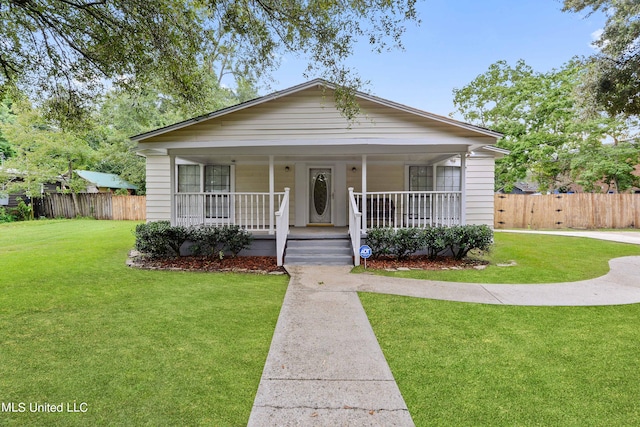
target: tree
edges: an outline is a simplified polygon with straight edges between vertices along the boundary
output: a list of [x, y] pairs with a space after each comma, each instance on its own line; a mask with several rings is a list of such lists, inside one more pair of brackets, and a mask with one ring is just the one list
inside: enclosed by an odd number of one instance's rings
[[85, 142], [72, 133], [58, 128], [52, 127], [43, 115], [41, 111], [34, 107], [26, 100], [21, 100], [13, 103], [12, 108], [16, 115], [16, 119], [11, 123], [1, 124], [0, 129], [15, 149], [16, 155], [6, 161], [7, 169], [15, 170], [21, 179], [12, 182], [8, 191], [24, 190], [29, 197], [40, 195], [42, 184], [58, 181], [63, 173], [68, 175], [66, 183], [66, 188], [75, 192], [85, 184], [75, 177], [73, 171], [86, 165], [90, 160], [92, 152]]
[[571, 184], [572, 160], [585, 146], [597, 147], [609, 136], [618, 140], [628, 133], [625, 121], [602, 114], [584, 117], [575, 97], [575, 90], [584, 71], [579, 61], [571, 61], [562, 68], [545, 73], [536, 72], [520, 60], [513, 68], [502, 60], [490, 66], [488, 71], [477, 77], [463, 89], [454, 89], [454, 105], [465, 120], [485, 127], [489, 127], [504, 134], [498, 145], [511, 151], [509, 155], [497, 162], [496, 175], [496, 188], [510, 190], [514, 183], [530, 175], [538, 182], [541, 190], [555, 190]]
[[[15, 120], [15, 115], [11, 111], [11, 102], [9, 97], [5, 97], [0, 103], [0, 124], [6, 124], [11, 123]], [[2, 133], [0, 128], [0, 161], [1, 159], [0, 166], [4, 163], [4, 160], [15, 155], [15, 151], [9, 142]]]
[[629, 141], [624, 141], [617, 144], [598, 144], [585, 146], [572, 158], [572, 169], [577, 184], [583, 186], [584, 190], [590, 192], [597, 192], [601, 191], [608, 192], [623, 192], [640, 186], [640, 178], [634, 174], [635, 168], [640, 162], [640, 150], [636, 144]]
[[218, 86], [216, 81], [206, 103], [197, 110], [185, 110], [180, 100], [159, 92], [159, 84], [135, 88], [129, 91], [112, 89], [98, 102], [92, 115], [90, 128], [80, 135], [95, 152], [91, 162], [88, 166], [91, 170], [115, 174], [139, 187], [139, 192], [143, 194], [145, 187], [145, 174], [144, 159], [135, 153], [135, 145], [128, 137], [172, 124], [201, 113], [216, 110], [257, 97], [257, 91], [250, 81], [237, 77], [238, 88], [234, 90]]
[[585, 74], [583, 93], [597, 105], [612, 115], [621, 113], [627, 115], [640, 115], [640, 3], [636, 0], [564, 0], [563, 11], [576, 12], [590, 10], [590, 14], [601, 10], [607, 17], [606, 23], [600, 38], [594, 43], [601, 51], [590, 58], [589, 73]]
[[[351, 90], [362, 82], [344, 64], [358, 38], [366, 40], [378, 51], [399, 45], [407, 22], [418, 21], [415, 8], [415, 0], [289, 0], [211, 0], [188, 2], [177, 0], [64, 0], [7, 0], [0, 3], [0, 40], [4, 41], [0, 55], [0, 85], [16, 85], [30, 92], [32, 98], [57, 97], [80, 107], [107, 82], [123, 86], [154, 81], [166, 82], [162, 92], [182, 99], [185, 103], [197, 106], [206, 101], [208, 78], [205, 64], [218, 63], [218, 80], [229, 70], [247, 76], [249, 70], [254, 78], [278, 66], [278, 56], [291, 53], [306, 56], [309, 60], [308, 72], [321, 72], [323, 76], [348, 89], [341, 91], [347, 100]], [[347, 101], [344, 111], [347, 116], [355, 112]], [[228, 58], [234, 58], [232, 69], [228, 67]]]

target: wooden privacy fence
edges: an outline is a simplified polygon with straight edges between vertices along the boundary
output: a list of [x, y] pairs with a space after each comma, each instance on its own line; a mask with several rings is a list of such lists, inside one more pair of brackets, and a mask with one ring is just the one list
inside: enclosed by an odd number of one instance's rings
[[640, 226], [640, 194], [605, 194], [577, 193], [573, 194], [532, 195], [496, 194], [494, 200], [494, 225], [495, 229], [508, 228], [543, 229], [566, 228], [588, 229], [597, 228], [636, 228]]
[[34, 209], [34, 215], [38, 217], [43, 216], [49, 218], [65, 218], [88, 217], [104, 220], [144, 220], [146, 216], [146, 196], [116, 196], [109, 193], [81, 193], [79, 194], [47, 194], [43, 198], [33, 199]]

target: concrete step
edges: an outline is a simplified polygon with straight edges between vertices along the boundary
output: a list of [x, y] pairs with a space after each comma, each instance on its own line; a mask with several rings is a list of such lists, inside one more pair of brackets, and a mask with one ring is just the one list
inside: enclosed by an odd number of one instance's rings
[[349, 239], [342, 238], [301, 239], [289, 239], [287, 243], [287, 248], [284, 263], [291, 265], [352, 265], [353, 261], [351, 245]]
[[287, 240], [287, 248], [327, 248], [331, 249], [344, 248], [351, 248], [350, 240]]
[[285, 265], [353, 265], [353, 258], [350, 256], [342, 256], [320, 255], [313, 256], [309, 255], [286, 255], [284, 262]]

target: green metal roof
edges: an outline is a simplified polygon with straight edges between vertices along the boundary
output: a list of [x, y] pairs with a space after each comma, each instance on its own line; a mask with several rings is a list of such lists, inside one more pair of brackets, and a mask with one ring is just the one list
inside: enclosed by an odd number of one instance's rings
[[124, 180], [117, 175], [113, 174], [89, 171], [79, 170], [74, 171], [82, 178], [98, 187], [114, 188], [119, 189], [128, 189], [137, 190], [138, 187]]

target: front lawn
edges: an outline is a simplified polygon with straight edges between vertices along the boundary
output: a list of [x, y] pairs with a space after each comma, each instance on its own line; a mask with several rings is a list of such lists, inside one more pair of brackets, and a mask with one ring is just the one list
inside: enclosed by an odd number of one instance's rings
[[[209, 273], [195, 273], [133, 270], [125, 266], [126, 253], [133, 245], [134, 222], [70, 220], [0, 224], [0, 394], [5, 410], [0, 413], [0, 425], [245, 425], [250, 413], [287, 283], [287, 277]], [[63, 405], [64, 413], [30, 411], [30, 405]], [[7, 403], [13, 403], [16, 411], [24, 404], [25, 412], [7, 412]], [[83, 408], [87, 412], [67, 412], [67, 404], [71, 410]]]
[[640, 418], [640, 329], [638, 325], [640, 305], [597, 307], [522, 307], [470, 304], [374, 294], [360, 294], [364, 307], [412, 416], [417, 426], [620, 426], [638, 425]]
[[[563, 282], [584, 280], [601, 276], [609, 271], [608, 261], [613, 258], [627, 256], [640, 256], [640, 245], [636, 245], [604, 241], [587, 238], [496, 232], [494, 236], [495, 244], [491, 251], [486, 257], [490, 264], [485, 270], [468, 269], [464, 270], [420, 270], [389, 272], [379, 270], [374, 273], [398, 277], [459, 282], [519, 284]], [[509, 267], [501, 267], [497, 264], [516, 264]], [[363, 266], [354, 269], [358, 272], [362, 272]]]

